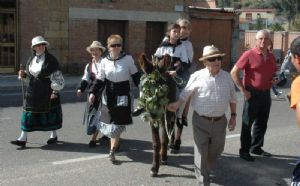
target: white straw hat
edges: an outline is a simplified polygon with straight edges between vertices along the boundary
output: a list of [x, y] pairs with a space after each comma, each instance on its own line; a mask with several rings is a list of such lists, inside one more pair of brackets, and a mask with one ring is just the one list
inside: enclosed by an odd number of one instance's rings
[[32, 43], [31, 48], [32, 48], [37, 45], [40, 44], [44, 44], [48, 47], [50, 45], [49, 42], [48, 42], [41, 36], [37, 36], [32, 39]]
[[106, 48], [102, 46], [101, 42], [97, 41], [93, 41], [91, 45], [86, 48], [86, 49], [90, 54], [91, 52], [91, 48], [98, 48], [102, 50], [103, 53], [106, 49]]
[[221, 53], [218, 48], [217, 48], [213, 45], [207, 45], [209, 46], [205, 46], [203, 49], [203, 54], [201, 58], [199, 58], [199, 61], [202, 61], [209, 58], [221, 56], [225, 56], [225, 53]]

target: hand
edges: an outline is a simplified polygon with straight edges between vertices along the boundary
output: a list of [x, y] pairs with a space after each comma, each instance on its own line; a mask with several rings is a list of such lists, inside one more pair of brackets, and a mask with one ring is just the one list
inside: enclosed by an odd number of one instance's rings
[[179, 107], [179, 103], [178, 102], [174, 102], [169, 104], [168, 103], [167, 109], [172, 112], [176, 112], [177, 111]]
[[89, 97], [89, 103], [92, 104], [93, 104], [95, 99], [95, 96], [92, 92]]
[[58, 98], [58, 95], [53, 93], [52, 93], [50, 97], [50, 99], [54, 99]]
[[273, 77], [273, 79], [271, 81], [272, 85], [276, 85], [279, 81], [278, 77]]
[[19, 79], [24, 78], [25, 78], [26, 75], [25, 70], [19, 70], [18, 75]]
[[176, 71], [167, 71], [170, 76], [175, 77], [177, 75]]
[[229, 121], [228, 127], [229, 131], [233, 131], [235, 129], [236, 123], [236, 116], [231, 116], [230, 120]]
[[77, 92], [77, 96], [80, 97], [82, 96], [82, 93], [80, 89], [78, 89]]
[[249, 100], [251, 97], [251, 93], [249, 91], [245, 90], [243, 93], [246, 100]]

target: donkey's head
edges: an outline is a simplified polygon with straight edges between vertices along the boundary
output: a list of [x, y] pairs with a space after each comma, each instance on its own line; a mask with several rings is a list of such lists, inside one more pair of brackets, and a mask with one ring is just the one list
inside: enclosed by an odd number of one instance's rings
[[168, 54], [164, 55], [164, 57], [160, 59], [156, 58], [158, 57], [153, 57], [152, 61], [149, 60], [144, 53], [142, 53], [139, 58], [140, 68], [141, 66], [142, 71], [146, 74], [150, 74], [153, 70], [158, 69], [161, 74], [165, 74], [167, 70], [169, 70], [171, 62], [171, 58]]

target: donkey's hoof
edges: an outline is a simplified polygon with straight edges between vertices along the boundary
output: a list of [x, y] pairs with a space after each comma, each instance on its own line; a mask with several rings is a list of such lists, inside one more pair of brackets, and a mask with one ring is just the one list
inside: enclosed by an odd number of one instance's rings
[[168, 164], [167, 160], [161, 160], [161, 165], [167, 165]]
[[157, 177], [158, 173], [158, 170], [154, 169], [156, 168], [151, 168], [150, 175], [152, 177]]

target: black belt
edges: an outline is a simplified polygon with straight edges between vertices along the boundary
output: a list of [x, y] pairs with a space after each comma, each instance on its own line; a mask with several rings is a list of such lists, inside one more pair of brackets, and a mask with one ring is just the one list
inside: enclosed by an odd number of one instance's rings
[[214, 122], [218, 121], [224, 117], [224, 115], [223, 115], [219, 117], [213, 117], [203, 116], [203, 115], [199, 117], [202, 117], [204, 119], [208, 120], [212, 122]]
[[247, 86], [246, 85], [246, 90], [257, 92], [263, 93], [267, 93], [271, 90], [269, 89], [259, 89]]

